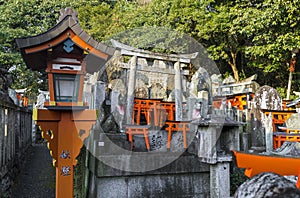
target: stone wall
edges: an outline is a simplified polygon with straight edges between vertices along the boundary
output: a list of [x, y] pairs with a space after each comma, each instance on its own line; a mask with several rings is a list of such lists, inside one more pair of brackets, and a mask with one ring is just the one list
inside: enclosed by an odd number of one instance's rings
[[24, 159], [24, 154], [28, 147], [32, 141], [32, 111], [26, 108], [19, 107], [10, 102], [7, 102], [1, 99], [0, 104], [0, 182], [0, 197], [5, 197], [9, 194], [11, 185], [12, 185], [14, 179], [17, 174], [21, 164]]
[[117, 197], [124, 198], [131, 197], [129, 198], [148, 197], [197, 197], [202, 198], [209, 197], [209, 183], [206, 181], [209, 181], [209, 174], [199, 173], [187, 173], [178, 175], [174, 174], [154, 175], [145, 175], [138, 177], [116, 177], [96, 178], [96, 187], [98, 190], [94, 197]]
[[[118, 197], [122, 198], [147, 197], [206, 197], [210, 197], [210, 177], [209, 164], [201, 163], [195, 156], [189, 155], [183, 155], [173, 162], [162, 168], [155, 170], [144, 172], [128, 172], [112, 168], [90, 155], [90, 161], [89, 165], [90, 174], [89, 181], [90, 185], [88, 191], [88, 197]], [[169, 157], [170, 153], [157, 153], [152, 155], [152, 157], [160, 158]], [[102, 157], [115, 158], [121, 157], [116, 155], [111, 155]], [[149, 155], [147, 152], [140, 155]], [[140, 161], [142, 167], [143, 165], [144, 161]]]
[[[178, 151], [161, 149], [147, 152], [144, 144], [143, 137], [135, 137], [135, 150], [130, 152], [130, 146], [124, 133], [104, 133], [100, 128], [94, 128], [91, 132], [85, 143], [88, 153], [86, 163], [89, 172], [86, 176], [87, 197], [168, 197], [229, 197], [230, 183], [229, 179], [230, 171], [231, 156], [226, 155], [229, 149], [234, 149], [239, 150], [239, 125], [232, 123], [227, 123], [231, 126], [225, 126], [220, 139], [216, 144], [216, 149], [211, 149], [218, 153], [216, 161], [208, 160], [201, 161], [201, 156], [196, 156], [200, 149], [200, 145], [206, 145], [202, 142], [198, 142], [196, 137], [186, 151], [182, 153]], [[173, 136], [172, 140], [176, 138]]]

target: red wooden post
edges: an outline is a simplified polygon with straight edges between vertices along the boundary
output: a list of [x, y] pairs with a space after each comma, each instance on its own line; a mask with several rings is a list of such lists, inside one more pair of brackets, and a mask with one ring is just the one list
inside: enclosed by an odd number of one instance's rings
[[40, 126], [42, 133], [43, 137], [48, 141], [48, 146], [51, 154], [53, 158], [53, 164], [56, 168], [56, 197], [73, 197], [73, 185], [74, 167], [76, 164], [76, 158], [79, 154], [81, 148], [83, 144], [83, 140], [89, 135], [89, 131], [92, 126], [96, 121], [96, 110], [87, 110], [75, 112], [69, 111], [51, 111], [44, 109], [36, 109], [34, 112], [34, 120], [36, 120], [36, 124]]

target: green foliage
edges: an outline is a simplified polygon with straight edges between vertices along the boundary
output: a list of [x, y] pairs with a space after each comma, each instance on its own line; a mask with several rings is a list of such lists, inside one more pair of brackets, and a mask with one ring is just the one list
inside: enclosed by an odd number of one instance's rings
[[272, 86], [286, 86], [288, 75], [288, 68], [287, 64], [291, 57], [292, 53], [295, 48], [299, 48], [300, 41], [299, 28], [299, 0], [282, 1], [278, 0], [272, 1], [268, 0], [257, 3], [256, 6], [241, 8], [244, 15], [240, 17], [239, 21], [236, 21], [237, 25], [244, 27], [239, 30], [240, 34], [246, 35], [250, 42], [250, 45], [245, 46], [245, 55], [248, 60], [247, 63], [249, 67], [256, 67], [262, 69], [265, 74], [272, 74], [267, 76], [268, 84]]
[[[38, 80], [31, 82], [29, 77], [25, 77], [31, 72], [27, 73], [20, 55], [16, 48], [14, 38], [37, 35], [46, 31], [55, 25], [61, 8], [71, 7], [78, 12], [80, 24], [94, 39], [105, 42], [113, 38], [133, 46], [158, 52], [177, 53], [198, 51], [194, 48], [186, 49], [191, 42], [186, 40], [182, 33], [187, 34], [205, 46], [211, 58], [216, 61], [221, 72], [233, 74], [236, 79], [241, 79], [257, 73], [259, 76], [257, 81], [261, 84], [267, 84], [274, 87], [286, 87], [288, 75], [288, 63], [291, 57], [292, 51], [300, 46], [300, 7], [299, 0], [282, 1], [278, 0], [237, 0], [233, 1], [207, 0], [198, 1], [190, 0], [153, 0], [147, 3], [136, 0], [132, 1], [124, 0], [113, 1], [89, 0], [25, 0], [12, 0], [6, 1], [0, 0], [0, 66], [7, 68], [19, 68], [10, 70], [15, 77], [14, 88], [21, 88], [33, 83], [32, 87], [44, 86]], [[35, 78], [42, 78], [42, 74], [36, 73]], [[122, 34], [123, 30], [127, 32], [127, 37]], [[24, 69], [24, 76], [20, 75]]]
[[[159, 27], [139, 27], [141, 28], [130, 29], [114, 35], [110, 38], [134, 47], [154, 51], [152, 52], [175, 53], [189, 53], [191, 52], [189, 48], [191, 42], [189, 38], [180, 32], [175, 31], [167, 28]], [[195, 50], [192, 52], [196, 52]]]
[[60, 9], [70, 6], [74, 7], [78, 7], [85, 1], [69, 1], [47, 0], [11, 0], [7, 1], [1, 0], [0, 5], [0, 67], [8, 69], [12, 75], [14, 81], [12, 88], [18, 89], [23, 88], [28, 88], [28, 96], [34, 97], [35, 93], [37, 93], [38, 88], [42, 89], [46, 89], [46, 83], [45, 76], [38, 72], [34, 72], [27, 69], [17, 48], [15, 40], [17, 38], [36, 35], [46, 31], [56, 24], [59, 15]]
[[235, 166], [236, 165], [232, 166], [231, 164], [230, 177], [230, 194], [232, 197], [240, 185], [244, 183], [248, 179], [244, 174], [244, 169], [240, 169]]
[[85, 5], [87, 6], [81, 6], [77, 9], [79, 17], [79, 21], [81, 26], [84, 30], [88, 31], [91, 36], [95, 39], [100, 41], [101, 40], [105, 37], [107, 32], [105, 31], [111, 22], [112, 13], [111, 12], [111, 7], [109, 4], [102, 2], [97, 2], [93, 3], [92, 3]]

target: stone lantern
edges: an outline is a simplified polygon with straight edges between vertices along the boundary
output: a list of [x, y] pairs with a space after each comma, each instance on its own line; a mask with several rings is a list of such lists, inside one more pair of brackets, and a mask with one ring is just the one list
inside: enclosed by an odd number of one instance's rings
[[50, 96], [50, 100], [44, 103], [45, 109], [34, 109], [33, 118], [40, 127], [43, 132], [43, 136], [48, 142], [48, 146], [53, 159], [53, 164], [56, 168], [56, 197], [72, 198], [74, 194], [73, 191], [73, 173], [77, 157], [83, 144], [83, 140], [89, 135], [89, 131], [96, 120], [96, 110], [88, 109], [88, 104], [83, 101], [83, 91], [84, 77], [86, 73], [92, 73], [98, 71], [112, 55], [115, 50], [93, 40], [79, 25], [76, 12], [69, 8], [61, 10], [61, 15], [58, 24], [46, 32], [36, 36], [16, 39], [17, 44], [20, 50], [27, 67], [33, 70], [46, 71], [48, 75], [48, 83]]

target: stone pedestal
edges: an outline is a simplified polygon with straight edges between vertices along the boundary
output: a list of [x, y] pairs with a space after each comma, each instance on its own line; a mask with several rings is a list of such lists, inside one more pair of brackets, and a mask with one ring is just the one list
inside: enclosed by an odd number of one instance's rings
[[230, 161], [226, 161], [228, 162], [219, 162], [215, 164], [211, 164], [210, 167], [210, 197], [212, 198], [214, 197], [223, 198], [227, 197], [226, 198], [230, 197], [230, 177], [229, 173], [230, 167]]
[[198, 152], [198, 156], [200, 161], [206, 163], [210, 165], [210, 197], [219, 197], [221, 198], [230, 196], [230, 170], [229, 166], [232, 159], [230, 150], [240, 150], [239, 129], [240, 123], [231, 120], [223, 116], [209, 115], [210, 119], [200, 119], [192, 122], [197, 126], [197, 130], [199, 139]]

